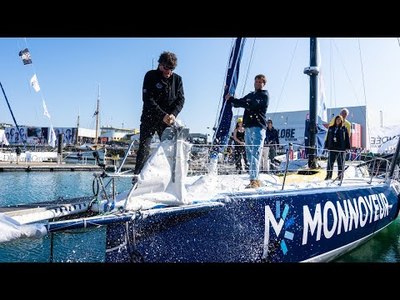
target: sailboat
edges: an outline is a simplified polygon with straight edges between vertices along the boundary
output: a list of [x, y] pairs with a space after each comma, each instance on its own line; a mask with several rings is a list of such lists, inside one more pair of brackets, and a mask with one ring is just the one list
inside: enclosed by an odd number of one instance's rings
[[[65, 157], [65, 161], [71, 161], [73, 162], [80, 161], [85, 163], [89, 161], [93, 161], [97, 164], [104, 164], [105, 154], [105, 148], [98, 144], [99, 135], [100, 127], [99, 117], [100, 107], [100, 85], [98, 85], [98, 93], [96, 105], [96, 110], [94, 114], [96, 118], [94, 145], [90, 145], [86, 144], [78, 146], [76, 150], [68, 152]], [[77, 129], [79, 132], [79, 118], [78, 116]], [[77, 136], [80, 134], [77, 132]]]
[[[23, 225], [42, 224], [48, 234], [59, 231], [95, 227], [102, 225], [107, 226], [106, 241], [106, 262], [313, 262], [330, 261], [356, 247], [393, 222], [399, 214], [400, 183], [396, 178], [398, 171], [395, 163], [400, 151], [399, 141], [390, 168], [386, 173], [377, 177], [370, 176], [364, 165], [350, 165], [341, 181], [323, 181], [324, 172], [316, 169], [316, 147], [310, 147], [307, 172], [290, 175], [285, 173], [283, 178], [270, 174], [259, 174], [263, 187], [252, 189], [245, 189], [248, 179], [247, 175], [222, 175], [213, 173], [186, 177], [188, 156], [192, 144], [185, 141], [185, 127], [177, 123], [171, 128], [174, 132], [172, 139], [163, 141], [152, 155], [139, 175], [132, 175], [120, 171], [126, 157], [116, 172], [96, 174], [93, 183], [94, 198], [90, 200], [84, 199], [21, 214], [8, 212], [8, 216]], [[310, 38], [310, 65], [305, 72], [310, 78], [310, 145], [315, 145], [316, 121], [316, 81], [318, 74], [316, 63], [316, 38]], [[105, 181], [108, 177], [112, 186], [116, 177], [138, 177], [131, 189], [119, 194], [107, 192]], [[222, 114], [220, 120], [226, 119]]]

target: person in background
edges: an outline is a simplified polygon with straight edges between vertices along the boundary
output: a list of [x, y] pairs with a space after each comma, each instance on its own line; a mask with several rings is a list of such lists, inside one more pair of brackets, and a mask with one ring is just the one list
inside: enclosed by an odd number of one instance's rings
[[263, 154], [263, 166], [265, 165], [264, 161], [267, 160], [267, 157], [264, 157], [264, 155], [267, 156], [267, 154], [271, 165], [273, 166], [274, 159], [276, 155], [276, 151], [278, 146], [279, 146], [279, 139], [278, 130], [273, 127], [273, 121], [269, 119], [267, 122], [266, 136], [264, 142]]
[[78, 160], [78, 161], [82, 161], [83, 159], [83, 155], [81, 150], [78, 150], [77, 156]]
[[244, 97], [239, 99], [235, 98], [231, 95], [229, 93], [225, 95], [225, 100], [231, 102], [234, 107], [244, 107], [243, 126], [245, 129], [246, 156], [249, 163], [250, 184], [245, 187], [248, 188], [257, 188], [261, 186], [261, 182], [258, 178], [259, 174], [260, 156], [265, 135], [265, 131], [267, 126], [266, 113], [269, 102], [269, 96], [268, 91], [263, 89], [266, 84], [266, 78], [263, 74], [255, 75], [254, 84], [255, 91], [248, 94]]
[[233, 132], [234, 148], [234, 157], [236, 168], [236, 169], [240, 175], [243, 169], [242, 162], [242, 157], [245, 165], [245, 168], [248, 169], [248, 166], [245, 149], [245, 129], [243, 126], [243, 120], [242, 118], [238, 118], [236, 126]]
[[22, 152], [20, 147], [18, 146], [17, 145], [15, 152], [16, 150], [16, 164], [19, 164], [20, 157], [21, 153]]
[[[347, 120], [347, 116], [349, 115], [349, 110], [346, 108], [342, 108], [339, 115], [341, 116], [343, 120], [343, 124], [347, 130], [348, 131], [349, 139], [351, 136], [351, 122]], [[335, 121], [336, 117], [333, 117], [328, 125], [331, 126], [335, 125]]]
[[[160, 139], [164, 130], [168, 127], [174, 124], [176, 118], [182, 109], [185, 101], [182, 77], [173, 72], [177, 65], [177, 58], [175, 54], [171, 52], [163, 52], [159, 57], [157, 69], [148, 71], [144, 77], [142, 95], [143, 104], [140, 128], [140, 138], [134, 173], [139, 175], [150, 153], [150, 148], [151, 140], [156, 132]], [[134, 178], [132, 183], [136, 183], [136, 178]]]
[[338, 167], [338, 176], [339, 180], [343, 180], [344, 164], [344, 154], [346, 150], [350, 149], [350, 142], [348, 132], [345, 126], [343, 126], [343, 119], [341, 115], [335, 116], [335, 124], [329, 127], [325, 143], [324, 148], [329, 150], [328, 156], [327, 173], [325, 180], [328, 180], [332, 178], [333, 168], [335, 161], [337, 161]]

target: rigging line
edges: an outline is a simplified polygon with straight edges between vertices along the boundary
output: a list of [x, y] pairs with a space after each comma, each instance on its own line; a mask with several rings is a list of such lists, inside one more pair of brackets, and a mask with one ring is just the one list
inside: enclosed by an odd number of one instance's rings
[[298, 46], [299, 40], [298, 38], [296, 41], [296, 42], [289, 65], [288, 69], [285, 75], [284, 81], [282, 85], [281, 91], [276, 104], [275, 109], [274, 111], [276, 112], [278, 108], [278, 106], [281, 100], [288, 78], [290, 72], [292, 67], [296, 51]]
[[359, 54], [361, 67], [362, 78], [363, 88], [364, 97], [365, 105], [367, 105], [367, 101], [366, 92], [365, 83], [364, 68], [363, 63], [361, 50], [360, 39], [357, 39], [358, 41]]
[[[363, 64], [361, 48], [360, 40], [358, 37], [357, 41], [358, 41], [359, 54], [360, 60], [361, 72], [362, 78], [363, 90], [364, 96], [365, 106], [367, 106], [367, 101], [366, 90], [365, 83], [364, 68]], [[369, 132], [371, 132], [369, 122], [366, 122], [367, 126], [368, 133]], [[367, 119], [367, 116], [365, 115], [364, 114], [364, 118]]]
[[336, 43], [335, 41], [334, 44], [334, 45], [339, 55], [340, 61], [341, 62], [344, 69], [344, 70], [353, 92], [358, 103], [362, 103], [361, 102], [358, 97], [352, 81], [351, 82], [351, 77], [350, 77], [348, 72], [345, 66], [343, 58], [340, 52]]
[[[49, 112], [48, 107], [48, 106], [45, 100], [45, 96], [42, 88], [39, 84], [40, 90], [39, 91], [40, 97], [42, 101], [41, 105], [42, 107], [44, 102], [46, 105], [47, 112]], [[36, 78], [38, 82], [39, 83], [39, 79], [36, 70], [35, 65], [32, 58], [32, 63], [31, 64], [33, 72], [33, 75], [36, 75]], [[28, 44], [26, 36], [24, 39], [26, 48], [30, 49]], [[45, 117], [47, 117], [51, 126], [53, 126], [51, 119], [50, 114], [49, 115]], [[30, 79], [33, 77], [29, 78], [29, 82], [30, 84]], [[44, 107], [41, 108], [44, 110]], [[44, 115], [44, 114], [45, 113], [41, 114]], [[32, 57], [32, 53], [31, 56]]]
[[[223, 98], [224, 98], [225, 94], [225, 85], [226, 79], [228, 75], [227, 73], [229, 66], [230, 61], [228, 60], [226, 65], [225, 74], [223, 81], [221, 90], [220, 95], [220, 101], [219, 101], [215, 117], [215, 120], [213, 128], [215, 128], [214, 130], [217, 130], [216, 129], [218, 125], [219, 117], [219, 113], [221, 109], [221, 104], [222, 106], [225, 102]], [[232, 38], [231, 42], [231, 46], [229, 52], [230, 53], [231, 53], [234, 46], [235, 40], [235, 38]], [[214, 134], [215, 136], [215, 131]]]
[[254, 39], [251, 52], [250, 57], [249, 63], [248, 65], [246, 74], [244, 83], [242, 93], [243, 96], [245, 88], [246, 87], [247, 81], [249, 75], [250, 67], [252, 63], [254, 55], [254, 52], [256, 39], [255, 37]]
[[[333, 61], [333, 57], [332, 40], [330, 40], [330, 107], [336, 107], [336, 96], [335, 77], [334, 66]], [[328, 116], [328, 118], [331, 118], [331, 116]]]
[[[244, 95], [247, 82], [249, 75], [250, 68], [252, 64], [254, 55], [254, 52], [256, 39], [255, 37], [254, 39], [250, 56], [249, 62], [247, 66], [247, 69], [245, 78], [241, 95]], [[236, 115], [238, 115], [239, 109], [241, 108], [237, 107], [239, 108], [236, 108]]]

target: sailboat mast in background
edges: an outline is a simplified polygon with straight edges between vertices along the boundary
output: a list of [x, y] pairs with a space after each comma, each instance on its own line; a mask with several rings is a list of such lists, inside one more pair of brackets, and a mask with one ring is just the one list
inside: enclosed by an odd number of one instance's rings
[[[1, 89], [5, 99], [8, 107], [10, 111], [12, 118], [16, 127], [18, 131], [18, 133], [20, 133], [20, 129], [13, 112], [10, 105], [7, 97], [4, 90], [3, 86], [0, 81], [0, 87]], [[22, 137], [21, 137], [24, 144], [25, 146], [25, 142], [26, 142], [24, 138]]]
[[100, 94], [100, 84], [98, 84], [98, 91], [97, 104], [95, 113], [96, 117], [96, 121], [95, 138], [95, 149], [99, 148], [98, 147], [98, 143], [99, 129], [99, 112]]
[[79, 137], [79, 132], [80, 120], [80, 116], [78, 111], [77, 122], [77, 127], [75, 141], [77, 142], [74, 142], [78, 145], [80, 144]]

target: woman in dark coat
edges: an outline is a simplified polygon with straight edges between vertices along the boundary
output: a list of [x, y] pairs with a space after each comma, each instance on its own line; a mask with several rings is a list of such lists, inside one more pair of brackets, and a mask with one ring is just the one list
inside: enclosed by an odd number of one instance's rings
[[234, 145], [234, 156], [236, 168], [236, 169], [240, 175], [243, 168], [242, 163], [242, 158], [243, 158], [246, 170], [248, 169], [248, 165], [246, 156], [245, 143], [244, 139], [245, 137], [245, 130], [243, 126], [243, 122], [242, 118], [238, 118], [236, 126], [233, 133]]
[[343, 119], [339, 114], [335, 119], [334, 125], [330, 126], [328, 129], [327, 137], [325, 141], [325, 145], [324, 148], [329, 150], [328, 159], [327, 170], [327, 174], [325, 180], [331, 179], [332, 175], [333, 167], [336, 160], [338, 165], [338, 177], [340, 180], [343, 178], [344, 162], [344, 155], [346, 150], [350, 149], [350, 141], [348, 132], [343, 124]]

